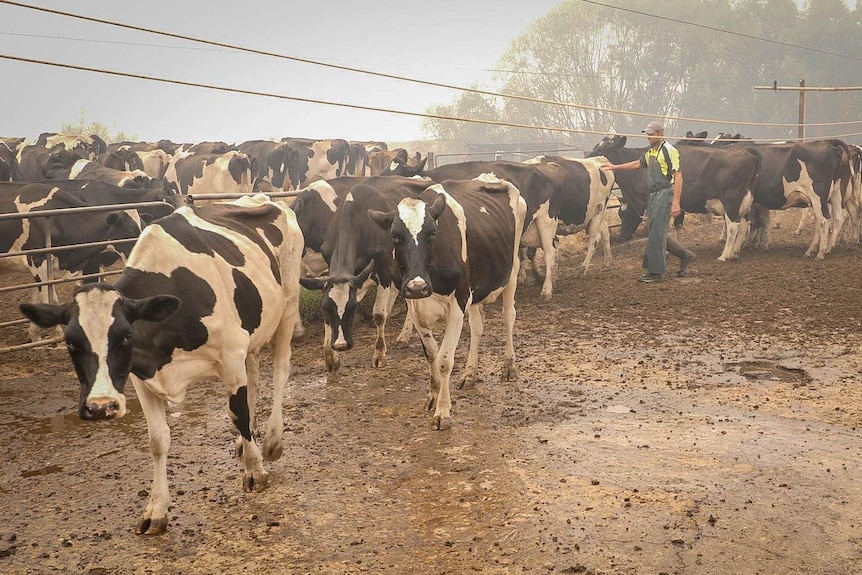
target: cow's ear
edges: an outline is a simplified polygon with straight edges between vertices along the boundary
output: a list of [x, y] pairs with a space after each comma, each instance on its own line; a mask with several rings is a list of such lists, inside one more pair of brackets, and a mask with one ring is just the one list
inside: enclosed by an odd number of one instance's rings
[[165, 320], [172, 316], [181, 306], [181, 301], [177, 297], [169, 295], [160, 295], [142, 299], [135, 299], [125, 298], [125, 302], [128, 312], [128, 320], [131, 322], [142, 320], [154, 322], [160, 322]]
[[438, 196], [430, 207], [428, 213], [435, 221], [439, 218], [443, 211], [446, 205], [446, 199], [444, 194], [438, 194]]
[[61, 324], [65, 325], [69, 323], [70, 317], [68, 305], [40, 304], [21, 303], [19, 308], [23, 315], [41, 328], [50, 328]]
[[311, 291], [319, 290], [322, 291], [324, 287], [325, 280], [316, 278], [300, 278], [300, 285], [304, 288]]
[[351, 279], [352, 283], [357, 289], [362, 286], [369, 277], [373, 270], [375, 262], [372, 258], [368, 265], [356, 276]]
[[421, 159], [414, 168], [417, 174], [418, 174], [424, 170], [427, 162], [427, 155], [426, 157]]
[[627, 136], [623, 135], [617, 138], [616, 147], [621, 148], [625, 146], [627, 141]]
[[395, 211], [385, 212], [369, 209], [367, 212], [368, 216], [382, 228], [387, 231], [390, 229], [395, 216]]

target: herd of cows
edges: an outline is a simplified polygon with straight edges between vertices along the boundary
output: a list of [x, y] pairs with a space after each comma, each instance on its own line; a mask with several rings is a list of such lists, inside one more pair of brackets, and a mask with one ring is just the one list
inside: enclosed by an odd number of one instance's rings
[[[75, 210], [67, 217], [0, 220], [0, 254], [14, 254], [0, 261], [26, 268], [38, 282], [54, 273], [91, 274], [123, 258], [125, 266], [114, 284], [86, 283], [64, 304], [53, 303], [45, 289], [36, 290], [33, 301], [19, 308], [32, 323], [30, 337], [59, 325], [81, 385], [78, 413], [82, 419], [113, 419], [126, 414], [125, 383], [130, 376], [147, 421], [154, 467], [150, 499], [136, 530], [154, 535], [166, 530], [169, 499], [166, 465], [170, 436], [165, 414], [166, 402], [181, 402], [189, 385], [207, 376], [223, 380], [244, 468], [244, 490], [261, 490], [268, 481], [263, 462], [282, 455], [282, 395], [290, 373], [291, 338], [299, 327], [300, 286], [322, 292], [325, 364], [331, 372], [340, 368], [339, 353], [350, 349], [356, 305], [370, 285], [376, 285], [373, 315], [378, 332], [371, 363], [377, 368], [387, 365], [385, 326], [398, 293], [406, 299], [409, 312], [399, 338], [418, 332], [432, 371], [426, 405], [438, 430], [451, 427], [450, 377], [465, 315], [469, 318], [470, 345], [460, 384], [476, 378], [485, 304], [502, 299], [506, 342], [501, 377], [512, 380], [517, 374], [513, 341], [516, 285], [537, 248], [544, 250], [543, 299], [552, 299], [558, 225], [583, 225], [588, 238], [583, 274], [600, 243], [609, 262], [610, 244], [605, 212], [614, 185], [623, 195], [621, 237], [630, 237], [641, 222], [647, 199], [646, 170], [615, 175], [600, 168], [607, 161], [619, 164], [639, 157], [645, 148], [627, 148], [625, 136], [605, 137], [584, 160], [544, 155], [525, 162], [464, 162], [427, 169], [423, 158], [373, 142], [286, 140], [178, 145], [171, 142], [106, 144], [97, 137], [44, 133], [31, 145], [18, 138], [0, 138], [0, 214], [35, 214], [45, 210], [113, 205], [108, 211]], [[682, 210], [724, 215], [726, 243], [720, 261], [736, 258], [747, 239], [767, 245], [770, 209], [811, 206], [818, 223], [807, 254], [822, 258], [834, 247], [846, 222], [849, 240], [858, 243], [862, 221], [859, 148], [837, 140], [765, 145], [724, 138], [708, 141], [705, 133], [678, 141], [684, 181]], [[274, 400], [261, 449], [254, 436], [259, 352], [268, 343], [273, 349]], [[44, 252], [19, 253], [43, 247], [88, 244], [57, 253], [50, 271]], [[232, 201], [188, 203], [200, 194], [247, 195]], [[254, 192], [294, 192], [285, 202]], [[431, 328], [442, 320], [446, 325], [439, 345]]]

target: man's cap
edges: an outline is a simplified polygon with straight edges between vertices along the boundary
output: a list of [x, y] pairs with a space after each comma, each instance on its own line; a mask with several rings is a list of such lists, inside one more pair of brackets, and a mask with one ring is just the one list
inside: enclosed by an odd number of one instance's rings
[[654, 135], [658, 133], [664, 133], [664, 127], [662, 123], [658, 121], [651, 121], [647, 126], [642, 132], [648, 135]]

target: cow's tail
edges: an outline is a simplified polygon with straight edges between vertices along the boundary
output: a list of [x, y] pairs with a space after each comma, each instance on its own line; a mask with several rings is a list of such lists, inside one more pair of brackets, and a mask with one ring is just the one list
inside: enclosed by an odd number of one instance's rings
[[752, 155], [755, 159], [755, 169], [753, 174], [752, 179], [749, 183], [749, 190], [753, 186], [753, 182], [759, 174], [762, 166], [762, 155], [759, 149], [752, 147], [746, 147], [745, 150]]

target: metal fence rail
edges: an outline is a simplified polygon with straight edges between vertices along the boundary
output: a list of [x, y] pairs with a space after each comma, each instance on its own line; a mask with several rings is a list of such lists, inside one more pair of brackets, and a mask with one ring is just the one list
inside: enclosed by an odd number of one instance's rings
[[[54, 246], [51, 241], [51, 218], [72, 216], [77, 214], [122, 211], [142, 208], [163, 206], [165, 202], [140, 202], [33, 211], [21, 213], [0, 214], [0, 222], [43, 218], [47, 220], [45, 227], [45, 247], [2, 253], [0, 258], [25, 258], [29, 256], [46, 255], [46, 278], [38, 282], [0, 287], [0, 294], [31, 289], [49, 288], [61, 284], [92, 280], [119, 275], [121, 271], [108, 271], [92, 274], [77, 275], [58, 279], [54, 279], [54, 254], [76, 250], [117, 245], [132, 244], [137, 241], [137, 237], [130, 238]], [[298, 191], [289, 192], [254, 192], [238, 194], [199, 194], [186, 196], [184, 203], [193, 206], [195, 201], [226, 200], [262, 193], [271, 198], [297, 197]], [[62, 338], [53, 338], [44, 340], [0, 348], [0, 354], [54, 344], [62, 342]], [[30, 320], [22, 319], [0, 322], [0, 329], [28, 324]], [[53, 289], [49, 289], [49, 298], [53, 300]]]
[[[49, 288], [61, 284], [92, 280], [119, 275], [121, 271], [117, 270], [55, 279], [53, 258], [55, 254], [74, 250], [132, 243], [137, 241], [136, 237], [131, 238], [55, 246], [51, 244], [50, 223], [45, 228], [45, 247], [4, 253], [0, 254], [0, 258], [26, 257], [36, 255], [46, 255], [46, 279], [38, 282], [0, 287], [0, 294], [29, 289]], [[25, 220], [37, 218], [44, 218], [50, 222], [51, 218], [86, 213], [118, 211], [148, 207], [162, 206], [165, 202], [141, 202], [34, 211], [24, 213], [0, 214], [0, 222], [14, 220]], [[229, 200], [262, 193], [271, 198], [286, 198], [300, 195], [296, 190], [287, 192], [257, 192], [237, 194], [198, 194], [186, 196], [185, 201], [186, 205], [194, 205], [195, 201]], [[62, 342], [62, 338], [53, 338], [6, 347], [0, 347], [0, 354], [43, 346], [53, 345]], [[22, 319], [0, 322], [0, 330], [29, 323], [27, 319]], [[608, 204], [608, 209], [619, 209], [620, 202]], [[532, 157], [543, 153], [542, 150], [523, 154]], [[568, 150], [550, 150], [546, 153], [558, 154]], [[464, 154], [450, 154], [442, 157], [464, 156]], [[53, 290], [49, 290], [49, 296], [53, 297]], [[619, 227], [618, 223], [608, 227]], [[504, 152], [510, 154], [514, 152]]]

